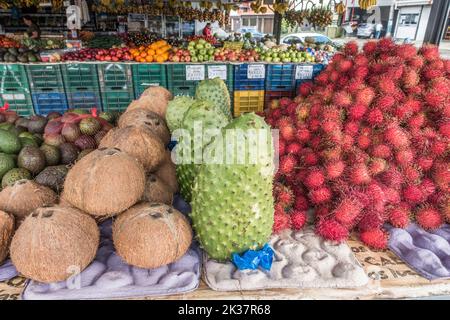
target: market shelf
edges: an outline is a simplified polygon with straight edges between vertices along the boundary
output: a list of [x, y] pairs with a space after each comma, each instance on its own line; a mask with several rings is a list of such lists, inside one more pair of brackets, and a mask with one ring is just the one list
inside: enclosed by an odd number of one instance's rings
[[116, 91], [120, 90], [127, 91], [133, 87], [132, 82], [132, 72], [130, 64], [116, 63], [111, 63], [107, 64], [98, 64], [98, 75], [100, 86], [102, 91]]
[[234, 113], [233, 111], [234, 116], [238, 116], [244, 113], [253, 112], [259, 112], [263, 111], [264, 107], [264, 90], [251, 90], [247, 91], [234, 91]]
[[30, 88], [32, 93], [43, 92], [64, 92], [64, 87], [63, 80], [61, 70], [61, 65], [51, 64], [44, 65], [26, 65], [26, 69]]
[[[167, 65], [167, 72], [168, 90], [171, 91], [174, 96], [183, 95], [190, 96], [194, 97], [196, 87], [199, 82], [207, 77], [206, 72], [206, 65], [195, 64], [191, 65], [181, 64], [174, 64], [172, 65]], [[190, 72], [195, 70], [200, 71], [195, 74]], [[197, 79], [195, 80], [187, 80], [189, 79]]]
[[134, 93], [131, 89], [127, 91], [110, 91], [102, 92], [101, 94], [103, 109], [103, 111], [124, 111], [128, 106], [134, 98]]
[[[264, 90], [265, 84], [265, 75], [266, 69], [265, 71], [266, 66], [263, 64], [251, 64], [253, 65], [246, 64], [234, 65], [234, 90]], [[253, 73], [252, 70], [258, 71], [258, 73]]]
[[294, 90], [295, 86], [295, 70], [296, 65], [292, 64], [272, 64], [267, 66], [266, 82], [265, 86], [265, 90], [278, 91], [290, 91]]
[[89, 110], [92, 108], [97, 108], [98, 112], [102, 110], [102, 104], [100, 92], [99, 90], [94, 92], [90, 91], [66, 92], [67, 99], [69, 108], [78, 109], [84, 109]]
[[64, 113], [68, 108], [66, 97], [66, 94], [63, 92], [51, 92], [49, 93], [32, 93], [32, 97], [34, 109], [36, 114], [45, 115], [51, 112], [57, 112]]
[[148, 87], [153, 86], [161, 86], [167, 88], [168, 86], [166, 65], [162, 64], [133, 64], [132, 67], [132, 74], [134, 90], [136, 99], [140, 97], [140, 96]]
[[295, 92], [291, 90], [292, 91], [265, 91], [264, 104], [264, 108], [269, 108], [271, 100], [277, 100], [285, 97], [288, 98], [294, 98], [295, 94]]
[[99, 90], [99, 83], [97, 69], [97, 64], [75, 63], [70, 63], [62, 66], [61, 68], [64, 82], [65, 90], [68, 91], [94, 91]]
[[0, 67], [0, 104], [2, 105], [8, 102], [10, 110], [17, 112], [20, 116], [29, 116], [34, 114], [33, 106], [25, 68], [23, 65], [9, 64], [2, 64]]

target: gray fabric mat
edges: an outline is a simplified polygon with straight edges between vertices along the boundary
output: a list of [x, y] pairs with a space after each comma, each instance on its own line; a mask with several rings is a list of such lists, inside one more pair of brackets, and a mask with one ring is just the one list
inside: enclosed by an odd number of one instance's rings
[[10, 259], [8, 259], [1, 265], [0, 266], [0, 282], [7, 281], [19, 275], [16, 269], [12, 263]]
[[446, 224], [442, 227], [436, 230], [428, 232], [424, 230], [414, 223], [412, 223], [405, 229], [401, 229], [390, 226], [386, 226], [390, 233], [389, 248], [410, 267], [428, 280], [442, 279], [446, 279], [450, 278], [450, 225]]
[[309, 227], [304, 230], [295, 232], [287, 231], [279, 235], [272, 236], [269, 243], [274, 250], [274, 259], [271, 270], [267, 272], [260, 269], [239, 271], [232, 263], [222, 263], [209, 259], [205, 255], [203, 268], [206, 282], [213, 290], [224, 291], [256, 290], [274, 288], [346, 288], [362, 286], [368, 284], [368, 278], [364, 270], [354, 256], [348, 244], [336, 244], [322, 239], [314, 234], [313, 228]]

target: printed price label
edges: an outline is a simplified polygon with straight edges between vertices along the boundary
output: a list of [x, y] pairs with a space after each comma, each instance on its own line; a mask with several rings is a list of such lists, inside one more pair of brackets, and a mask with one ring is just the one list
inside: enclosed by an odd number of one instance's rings
[[227, 66], [225, 65], [221, 65], [217, 66], [208, 66], [208, 78], [211, 79], [218, 77], [219, 78], [225, 81], [227, 80]]
[[264, 79], [265, 77], [265, 65], [259, 64], [249, 64], [248, 67], [247, 78], [250, 79]]
[[3, 100], [8, 101], [21, 100], [25, 100], [25, 95], [23, 94], [3, 94], [2, 96]]
[[186, 66], [186, 80], [189, 81], [200, 81], [205, 79], [205, 66], [203, 65], [190, 65]]
[[313, 77], [313, 66], [309, 65], [298, 65], [297, 67], [296, 65], [296, 70], [295, 79], [297, 80], [312, 79]]

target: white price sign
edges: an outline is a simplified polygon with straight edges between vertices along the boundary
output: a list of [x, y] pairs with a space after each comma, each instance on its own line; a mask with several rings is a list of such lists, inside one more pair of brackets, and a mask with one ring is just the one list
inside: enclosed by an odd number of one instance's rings
[[312, 79], [313, 77], [313, 66], [309, 65], [297, 65], [296, 68], [295, 79], [297, 80]]
[[264, 79], [265, 77], [265, 65], [261, 64], [250, 64], [248, 65], [247, 78], [250, 79]]
[[7, 101], [20, 100], [25, 100], [25, 95], [23, 94], [3, 94], [2, 96], [3, 100]]
[[219, 78], [225, 81], [227, 80], [227, 66], [225, 65], [221, 65], [217, 66], [208, 66], [208, 78], [211, 79], [218, 77]]
[[187, 65], [186, 68], [186, 80], [189, 81], [200, 81], [205, 79], [205, 65]]

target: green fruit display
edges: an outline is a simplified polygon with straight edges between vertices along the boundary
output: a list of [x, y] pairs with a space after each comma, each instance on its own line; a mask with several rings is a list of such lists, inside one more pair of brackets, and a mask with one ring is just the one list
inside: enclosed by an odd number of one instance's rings
[[13, 133], [8, 131], [2, 130], [0, 130], [0, 151], [9, 154], [16, 154], [21, 150], [22, 146], [19, 137], [17, 136]]
[[183, 119], [186, 112], [189, 108], [195, 101], [192, 97], [186, 96], [176, 96], [173, 100], [169, 101], [166, 113], [166, 121], [170, 131], [172, 132], [177, 129], [181, 128]]
[[[227, 161], [223, 161], [218, 164], [205, 164], [201, 166], [196, 176], [192, 192], [193, 197], [191, 202], [193, 226], [197, 234], [201, 245], [211, 258], [221, 261], [225, 261], [231, 259], [233, 253], [241, 253], [250, 249], [257, 249], [261, 247], [268, 241], [271, 234], [274, 216], [274, 206], [272, 194], [272, 185], [274, 170], [272, 141], [270, 128], [263, 119], [252, 112], [241, 116], [233, 121], [222, 130], [223, 140], [217, 139], [206, 148], [205, 152], [212, 153], [214, 149], [221, 146], [223, 151], [231, 144], [246, 157], [241, 163], [239, 153], [227, 154]], [[257, 140], [258, 143], [251, 139], [248, 134], [252, 129], [265, 130], [266, 139]], [[258, 158], [250, 157], [249, 145], [257, 147]], [[240, 129], [244, 131], [243, 139], [239, 139], [240, 134], [236, 131], [228, 129]]]
[[14, 168], [15, 168], [15, 162], [14, 158], [10, 155], [4, 153], [0, 153], [0, 179], [9, 171]]
[[53, 166], [59, 164], [61, 159], [61, 155], [58, 147], [53, 146], [45, 144], [43, 144], [40, 148], [44, 155], [46, 160], [46, 164], [49, 166]]
[[24, 137], [19, 137], [19, 139], [21, 143], [22, 147], [29, 146], [39, 147], [38, 143], [33, 139], [32, 138]]
[[13, 185], [16, 181], [24, 179], [29, 180], [31, 180], [31, 173], [27, 170], [23, 168], [14, 168], [10, 170], [3, 176], [2, 181], [2, 188], [4, 188], [9, 185], [9, 186]]
[[220, 108], [226, 116], [230, 119], [232, 118], [231, 113], [231, 101], [227, 86], [223, 80], [219, 78], [212, 79], [207, 79], [200, 82], [197, 86], [195, 94], [195, 98], [199, 100], [206, 100], [210, 101]]
[[38, 147], [30, 146], [26, 146], [19, 152], [17, 163], [19, 168], [23, 168], [26, 169], [33, 174], [37, 174], [45, 168], [46, 164], [46, 159], [44, 154]]
[[94, 135], [99, 131], [101, 130], [102, 126], [100, 122], [96, 119], [92, 117], [88, 117], [80, 121], [79, 125], [81, 133], [87, 135], [93, 136]]

